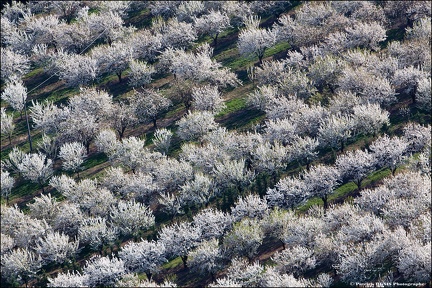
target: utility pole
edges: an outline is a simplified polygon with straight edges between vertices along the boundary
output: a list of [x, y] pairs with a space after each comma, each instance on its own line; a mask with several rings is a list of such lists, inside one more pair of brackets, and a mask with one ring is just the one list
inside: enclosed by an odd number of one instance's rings
[[26, 102], [25, 101], [24, 96], [23, 94], [23, 99], [25, 114], [27, 126], [27, 131], [29, 143], [30, 148], [30, 152], [32, 152], [32, 141], [30, 131], [30, 127], [28, 117], [26, 106]]

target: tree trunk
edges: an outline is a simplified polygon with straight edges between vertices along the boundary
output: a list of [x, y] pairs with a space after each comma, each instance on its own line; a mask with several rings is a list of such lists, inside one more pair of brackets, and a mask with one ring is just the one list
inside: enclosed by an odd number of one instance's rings
[[391, 169], [392, 175], [393, 176], [395, 176], [395, 174], [397, 167]]
[[322, 196], [322, 199], [324, 203], [324, 215], [326, 215], [326, 213], [328, 206], [328, 201], [327, 196], [326, 194], [323, 198]]
[[282, 243], [283, 249], [284, 251], [286, 247], [285, 242], [284, 242], [280, 239], [278, 240]]
[[156, 131], [157, 128], [157, 119], [155, 118], [152, 119], [153, 123], [153, 126]]
[[407, 26], [411, 28], [413, 27], [414, 20], [413, 20], [408, 16], [406, 17], [407, 21]]
[[249, 264], [253, 264], [253, 257], [251, 257], [247, 256]]
[[88, 141], [89, 142], [85, 142], [86, 152], [87, 150], [87, 154], [88, 156], [90, 152], [89, 148], [90, 150], [90, 142]]
[[216, 33], [215, 37], [214, 38], [213, 45], [214, 43], [214, 48], [216, 48], [217, 44], [217, 40], [219, 33]]
[[260, 55], [259, 57], [258, 55], [259, 61], [259, 66], [261, 67], [263, 63], [262, 60], [264, 55]]
[[412, 102], [414, 104], [416, 103], [416, 99], [417, 85], [415, 85], [411, 94]]
[[344, 150], [344, 142], [345, 141], [341, 140], [341, 151], [343, 154]]
[[8, 135], [9, 141], [9, 145], [11, 145], [11, 135], [10, 134]]
[[357, 185], [359, 192], [361, 189], [361, 185], [362, 179], [360, 179], [356, 181], [356, 185]]
[[148, 281], [151, 281], [152, 275], [152, 273], [148, 272], [146, 272], [146, 275], [148, 279]]
[[273, 184], [275, 184], [277, 179], [277, 173], [275, 169], [272, 174], [273, 182]]
[[120, 129], [122, 130], [117, 131], [119, 132], [119, 136], [121, 142], [122, 140], [124, 135], [125, 129], [128, 127], [124, 126]]
[[30, 127], [29, 123], [28, 116], [26, 108], [26, 106], [24, 106], [25, 113], [27, 126], [28, 139], [29, 141], [30, 152], [32, 152], [32, 141], [30, 131]]
[[250, 157], [246, 158], [245, 163], [247, 169], [250, 170], [252, 169], [252, 162], [250, 158], [248, 158]]
[[291, 45], [291, 49], [289, 50], [296, 52], [301, 52], [300, 48], [296, 45], [292, 44], [294, 45]]
[[184, 104], [187, 112], [188, 111], [189, 111], [191, 107], [191, 100], [187, 99], [184, 101]]
[[186, 254], [185, 256], [181, 256], [181, 259], [183, 263], [185, 269], [186, 267], [187, 269], [187, 261], [188, 257]]
[[116, 73], [118, 77], [119, 83], [123, 82], [122, 81], [121, 74], [123, 73], [119, 72], [121, 73]]
[[310, 161], [307, 161], [306, 165], [307, 171], [310, 171], [310, 163], [311, 165]]
[[41, 182], [39, 183], [42, 189], [42, 193], [45, 194], [44, 186]]

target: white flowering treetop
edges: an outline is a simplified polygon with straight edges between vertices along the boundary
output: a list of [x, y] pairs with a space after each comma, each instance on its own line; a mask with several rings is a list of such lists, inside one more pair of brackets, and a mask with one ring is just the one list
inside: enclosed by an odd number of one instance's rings
[[210, 35], [213, 39], [214, 46], [218, 45], [217, 44], [217, 39], [219, 34], [223, 31], [229, 27], [229, 17], [225, 14], [224, 14], [219, 11], [215, 11], [213, 10], [208, 14], [195, 19], [194, 24], [198, 33], [202, 35], [202, 34], [206, 34]]
[[141, 231], [148, 229], [155, 225], [155, 218], [151, 210], [147, 207], [140, 203], [138, 203], [133, 200], [131, 201], [120, 201], [115, 208], [113, 206], [110, 216], [113, 225], [117, 226], [120, 231], [125, 235], [136, 235]]
[[141, 240], [143, 241], [137, 242], [131, 242], [124, 246], [119, 253], [119, 257], [123, 260], [128, 271], [133, 272], [142, 272], [146, 273], [148, 280], [151, 280], [151, 275], [159, 271], [160, 264], [161, 265], [168, 260], [165, 257], [165, 246], [160, 242]]
[[42, 187], [43, 193], [44, 191], [43, 187], [45, 183], [53, 174], [52, 160], [47, 158], [44, 154], [40, 153], [36, 154], [35, 152], [31, 154], [26, 154], [22, 160], [18, 165], [18, 168], [21, 174], [27, 179], [35, 183], [37, 183]]
[[245, 55], [251, 56], [252, 55], [258, 57], [259, 63], [262, 64], [262, 60], [264, 56], [266, 50], [274, 45], [276, 41], [276, 36], [274, 32], [270, 30], [264, 29], [259, 29], [259, 19], [250, 17], [246, 23], [246, 28], [242, 30], [239, 35], [238, 47], [240, 54]]
[[22, 116], [22, 111], [24, 108], [27, 97], [27, 89], [23, 84], [22, 80], [16, 78], [12, 78], [14, 79], [7, 83], [5, 88], [1, 95], [1, 98], [9, 104], [14, 110], [19, 111], [21, 112], [21, 116]]
[[328, 195], [332, 193], [335, 188], [339, 183], [340, 176], [339, 172], [335, 167], [319, 164], [319, 165], [311, 167], [309, 171], [305, 173], [303, 177], [305, 186], [307, 191], [313, 196], [318, 196], [323, 200], [324, 204], [324, 209], [328, 209], [327, 200]]
[[406, 149], [408, 148], [408, 143], [404, 139], [397, 137], [390, 138], [389, 136], [385, 135], [380, 137], [371, 144], [369, 148], [373, 151], [373, 154], [377, 162], [378, 167], [389, 167], [394, 175], [397, 168], [402, 162], [405, 158]]
[[165, 246], [166, 250], [166, 255], [169, 257], [176, 257], [180, 256], [182, 260], [185, 267], [187, 267], [187, 263], [188, 255], [189, 251], [195, 247], [200, 239], [200, 230], [195, 227], [191, 224], [187, 222], [182, 222], [179, 224], [173, 224], [169, 226], [165, 226], [160, 230], [158, 243], [159, 241]]
[[343, 181], [354, 181], [359, 189], [361, 188], [361, 184], [362, 180], [370, 174], [374, 170], [375, 166], [375, 160], [374, 156], [366, 151], [358, 150], [349, 151], [344, 154], [339, 155], [336, 160], [335, 164], [340, 174]]
[[85, 148], [83, 144], [78, 142], [74, 142], [70, 143], [66, 143], [64, 144], [60, 147], [59, 156], [63, 161], [63, 169], [68, 171], [72, 171], [74, 172], [79, 171], [80, 167], [84, 161], [86, 155], [87, 157]]
[[189, 110], [188, 114], [177, 122], [178, 128], [177, 134], [184, 140], [198, 140], [207, 133], [212, 130], [217, 128], [218, 125], [214, 121], [214, 117], [212, 113], [207, 111], [202, 111], [190, 112]]

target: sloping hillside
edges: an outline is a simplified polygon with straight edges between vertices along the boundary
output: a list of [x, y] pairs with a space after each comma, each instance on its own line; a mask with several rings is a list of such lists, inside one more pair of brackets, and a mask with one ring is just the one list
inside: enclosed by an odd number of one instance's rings
[[152, 285], [190, 287], [336, 287], [388, 282], [430, 284], [430, 215], [431, 109], [430, 2], [385, 2], [221, 1], [64, 1], [31, 1], [10, 3], [2, 8], [1, 135], [1, 252], [2, 286], [88, 286], [147, 287]]

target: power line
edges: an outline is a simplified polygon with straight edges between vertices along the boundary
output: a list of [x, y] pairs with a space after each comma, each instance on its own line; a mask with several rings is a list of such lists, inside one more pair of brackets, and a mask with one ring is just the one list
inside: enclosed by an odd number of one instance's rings
[[[76, 55], [80, 55], [87, 49], [101, 36], [104, 34], [107, 28], [106, 28], [91, 42], [79, 53]], [[26, 93], [29, 94], [33, 91], [38, 88], [43, 84], [53, 77], [57, 75], [57, 72], [56, 72], [48, 78], [35, 87]]]
[[35, 87], [26, 93], [29, 94], [36, 89], [46, 82], [54, 76], [58, 75], [56, 74], [58, 73], [55, 73], [48, 78]]
[[80, 56], [89, 46], [90, 48], [90, 45], [94, 43], [99, 37], [103, 35], [103, 34], [106, 30], [108, 28], [105, 28], [90, 44], [82, 50], [79, 54]]

